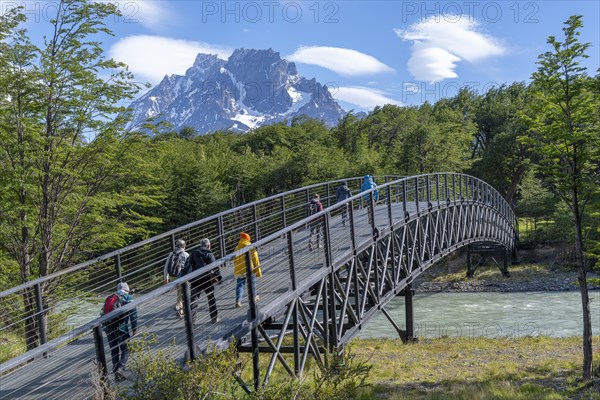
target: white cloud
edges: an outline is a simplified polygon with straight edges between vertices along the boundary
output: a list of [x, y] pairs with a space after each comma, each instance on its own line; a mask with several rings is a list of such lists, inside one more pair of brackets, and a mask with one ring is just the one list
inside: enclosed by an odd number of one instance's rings
[[226, 59], [232, 51], [225, 48], [200, 42], [146, 35], [135, 35], [121, 39], [108, 50], [110, 57], [127, 64], [138, 80], [147, 81], [156, 85], [165, 75], [178, 74], [183, 75], [187, 69], [192, 66], [197, 54], [202, 53], [216, 54], [221, 58]]
[[347, 102], [358, 106], [362, 108], [370, 110], [377, 106], [382, 106], [386, 104], [403, 105], [400, 101], [387, 97], [386, 93], [382, 91], [364, 87], [340, 87], [329, 89], [332, 95], [335, 99]]
[[455, 74], [456, 62], [462, 60], [442, 48], [436, 47], [430, 47], [421, 43], [416, 43], [413, 47], [413, 52], [408, 62], [408, 69], [412, 76], [419, 80], [434, 82], [449, 78], [455, 78], [459, 75]]
[[455, 71], [457, 62], [464, 60], [472, 63], [487, 58], [505, 54], [505, 49], [496, 38], [489, 36], [478, 31], [478, 25], [476, 21], [463, 17], [451, 20], [432, 16], [412, 25], [407, 30], [395, 29], [396, 34], [404, 40], [414, 41], [411, 57], [408, 62], [408, 68], [411, 75], [417, 79], [432, 82], [440, 81], [444, 79], [458, 77]]
[[317, 65], [343, 75], [352, 76], [365, 75], [369, 75], [381, 73], [394, 72], [393, 69], [382, 63], [375, 58], [355, 50], [342, 48], [319, 46], [302, 46], [293, 54], [284, 58], [291, 61], [308, 64]]

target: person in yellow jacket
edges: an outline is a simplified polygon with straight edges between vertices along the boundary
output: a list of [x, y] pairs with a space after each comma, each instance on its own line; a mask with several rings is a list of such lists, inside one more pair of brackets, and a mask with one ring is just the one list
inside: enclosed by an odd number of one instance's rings
[[[236, 301], [235, 306], [239, 308], [242, 306], [242, 300], [246, 282], [246, 254], [243, 254], [234, 258], [234, 274], [236, 278]], [[256, 289], [256, 277], [261, 277], [262, 275], [259, 259], [257, 251], [254, 248], [250, 253], [252, 272], [253, 270], [253, 285]], [[240, 235], [240, 240], [234, 251], [237, 251], [251, 244], [250, 235], [243, 232]], [[255, 301], [259, 301], [259, 296], [255, 294]]]

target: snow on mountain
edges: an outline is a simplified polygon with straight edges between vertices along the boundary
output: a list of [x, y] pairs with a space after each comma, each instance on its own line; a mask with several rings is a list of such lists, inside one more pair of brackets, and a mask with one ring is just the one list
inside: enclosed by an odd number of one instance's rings
[[331, 96], [326, 86], [320, 84], [314, 78], [309, 80], [299, 75], [294, 63], [280, 58], [279, 53], [272, 50], [236, 49], [227, 60], [219, 59], [216, 55], [198, 54], [194, 63], [186, 72], [184, 76], [176, 75], [167, 76], [157, 85], [140, 98], [131, 103], [129, 112], [131, 119], [126, 128], [138, 131], [151, 118], [153, 123], [164, 121], [170, 122], [175, 130], [188, 126], [193, 127], [200, 133], [229, 129], [244, 132], [261, 125], [289, 120], [296, 116], [303, 115], [322, 120], [329, 126], [334, 126], [345, 113]]

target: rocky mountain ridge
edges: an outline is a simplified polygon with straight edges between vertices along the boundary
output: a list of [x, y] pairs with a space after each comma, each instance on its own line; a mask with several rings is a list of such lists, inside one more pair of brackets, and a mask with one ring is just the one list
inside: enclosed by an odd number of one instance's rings
[[295, 64], [280, 57], [279, 53], [272, 50], [236, 49], [226, 61], [211, 54], [198, 54], [194, 63], [183, 75], [167, 75], [160, 83], [130, 105], [131, 120], [126, 127], [131, 130], [140, 130], [149, 119], [154, 123], [164, 121], [169, 122], [175, 131], [185, 127], [194, 127], [200, 134], [220, 130], [231, 130], [245, 132], [255, 127], [290, 120], [297, 116], [304, 115], [321, 120], [328, 126], [334, 126], [345, 114], [326, 87], [313, 79], [307, 79], [299, 75]]

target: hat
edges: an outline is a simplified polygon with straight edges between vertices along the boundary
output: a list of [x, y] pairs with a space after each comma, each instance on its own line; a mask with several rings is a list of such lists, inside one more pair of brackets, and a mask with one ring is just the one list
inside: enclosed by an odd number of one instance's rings
[[127, 293], [131, 292], [130, 291], [130, 289], [127, 283], [123, 282], [119, 283], [118, 283], [117, 287], [117, 291], [121, 290]]
[[177, 241], [176, 239], [175, 246], [181, 248], [185, 248], [185, 244], [186, 245], [184, 240], [182, 239], [178, 239]]
[[240, 234], [240, 238], [250, 241], [251, 239], [250, 235], [244, 232], [243, 232], [241, 233]]

